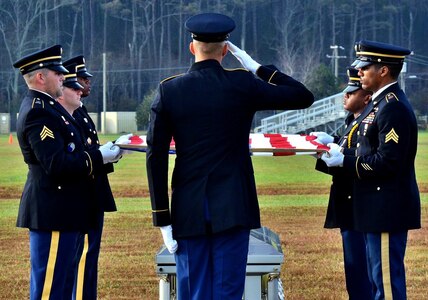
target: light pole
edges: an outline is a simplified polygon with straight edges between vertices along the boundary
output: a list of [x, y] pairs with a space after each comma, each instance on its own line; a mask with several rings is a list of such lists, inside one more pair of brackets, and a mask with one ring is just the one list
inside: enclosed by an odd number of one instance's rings
[[334, 74], [337, 79], [338, 77], [338, 59], [342, 58], [346, 58], [346, 56], [339, 56], [338, 53], [338, 49], [344, 50], [345, 49], [343, 46], [333, 45], [329, 46], [331, 47], [329, 48], [333, 50], [332, 53], [332, 55], [326, 55], [327, 58], [331, 58], [334, 68]]
[[405, 62], [403, 62], [403, 64], [400, 74], [400, 85], [401, 89], [405, 92], [405, 79], [407, 71], [407, 63]]

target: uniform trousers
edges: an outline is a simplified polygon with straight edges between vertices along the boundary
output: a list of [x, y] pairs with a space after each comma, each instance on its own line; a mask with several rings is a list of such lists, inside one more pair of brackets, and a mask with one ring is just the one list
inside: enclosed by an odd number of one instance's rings
[[378, 300], [383, 299], [388, 300], [402, 300], [406, 299], [406, 285], [404, 259], [407, 241], [407, 231], [391, 233], [365, 233], [365, 238], [367, 250], [369, 277], [372, 283], [374, 299]]
[[87, 234], [82, 233], [79, 237], [77, 247], [75, 266], [76, 270], [73, 282], [74, 282], [72, 298], [74, 300], [97, 300], [97, 288], [98, 264], [104, 220], [104, 213], [100, 213], [97, 218], [97, 225], [96, 229], [90, 229]]
[[373, 299], [371, 283], [369, 279], [367, 267], [366, 246], [363, 233], [352, 230], [345, 229], [341, 229], [342, 240], [344, 259], [344, 268], [345, 272], [346, 286], [349, 297], [350, 300], [368, 299], [367, 300]]
[[67, 279], [73, 267], [73, 261], [75, 256], [76, 246], [80, 232], [76, 231], [68, 232], [50, 231], [30, 230], [29, 234], [30, 244], [30, 262], [31, 266], [30, 283], [30, 300], [56, 300], [69, 299], [69, 295], [66, 294], [66, 288]]
[[247, 229], [238, 229], [216, 234], [210, 234], [198, 237], [182, 239], [177, 239], [178, 249], [175, 256], [177, 271], [177, 288], [178, 300], [198, 300], [202, 299], [207, 300], [241, 300], [244, 292], [246, 270], [249, 242], [249, 235], [250, 231]]

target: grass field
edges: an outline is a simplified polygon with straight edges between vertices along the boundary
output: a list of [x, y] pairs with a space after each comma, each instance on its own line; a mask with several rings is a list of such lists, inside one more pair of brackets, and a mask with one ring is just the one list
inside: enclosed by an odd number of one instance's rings
[[[338, 230], [325, 230], [323, 226], [331, 178], [314, 170], [314, 159], [309, 156], [295, 156], [291, 157], [253, 157], [261, 210], [262, 224], [279, 234], [283, 251], [285, 256], [281, 274], [286, 299], [346, 299], [342, 259], [341, 240]], [[118, 212], [106, 214], [105, 224], [99, 266], [99, 299], [158, 299], [158, 279], [155, 272], [154, 257], [162, 242], [159, 230], [152, 226], [145, 168], [145, 154], [135, 153], [124, 157], [115, 167], [115, 172], [109, 176], [113, 191], [117, 200]], [[0, 174], [0, 299], [27, 299], [29, 282], [29, 261], [28, 230], [15, 228], [15, 224], [20, 194], [26, 177], [26, 169], [15, 135], [12, 144], [7, 143], [9, 136], [0, 135], [0, 164], [3, 170]], [[428, 213], [428, 132], [419, 133], [419, 145], [416, 163], [417, 177], [423, 204], [422, 209], [423, 229], [410, 232], [406, 257], [408, 292], [408, 299], [425, 299], [428, 294]], [[103, 142], [115, 137], [104, 136]]]

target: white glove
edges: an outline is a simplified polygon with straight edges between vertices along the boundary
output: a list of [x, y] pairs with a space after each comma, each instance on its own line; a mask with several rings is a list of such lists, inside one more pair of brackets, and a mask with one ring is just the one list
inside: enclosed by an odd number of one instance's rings
[[164, 243], [166, 246], [169, 252], [172, 254], [176, 252], [178, 247], [177, 241], [173, 239], [172, 231], [172, 227], [171, 225], [167, 225], [167, 226], [160, 227]]
[[334, 143], [330, 143], [326, 145], [331, 149], [327, 152], [322, 154], [321, 159], [325, 162], [328, 167], [342, 167], [343, 165], [344, 155], [341, 151], [342, 148], [338, 145]]
[[257, 69], [261, 66], [261, 65], [251, 58], [246, 52], [246, 51], [242, 50], [229, 41], [228, 42], [228, 48], [231, 53], [235, 56], [242, 65], [245, 68], [254, 74], [256, 74]]
[[[115, 144], [122, 145], [127, 145], [131, 143], [131, 142], [130, 138], [134, 135], [131, 133], [129, 134], [123, 135], [116, 139]], [[122, 150], [121, 148], [121, 155], [130, 154], [134, 153], [132, 152], [134, 151], [128, 150]]]
[[121, 152], [119, 146], [114, 145], [111, 141], [110, 141], [105, 144], [99, 147], [99, 151], [101, 152], [103, 159], [104, 164], [108, 163], [117, 162], [121, 157]]
[[311, 131], [310, 136], [315, 136], [318, 138], [314, 141], [321, 144], [326, 145], [334, 142], [334, 137], [324, 132], [312, 132]]
[[116, 138], [115, 144], [130, 144], [131, 142], [130, 137], [131, 137], [134, 135], [131, 133], [128, 134], [120, 136], [117, 140]]

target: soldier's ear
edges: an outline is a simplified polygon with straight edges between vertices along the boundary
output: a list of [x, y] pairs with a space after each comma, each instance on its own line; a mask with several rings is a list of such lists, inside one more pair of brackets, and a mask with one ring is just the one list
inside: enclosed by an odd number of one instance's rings
[[369, 94], [365, 96], [364, 100], [364, 104], [367, 105], [371, 100], [372, 95], [370, 94]]
[[222, 57], [223, 57], [227, 54], [228, 50], [228, 48], [227, 43], [224, 43], [222, 51]]
[[383, 65], [379, 70], [380, 71], [380, 75], [383, 77], [388, 76], [386, 75], [390, 74], [390, 70], [388, 66]]
[[189, 47], [190, 52], [194, 55], [195, 55], [195, 51], [193, 42], [190, 42]]
[[36, 81], [39, 82], [43, 82], [45, 80], [45, 76], [43, 72], [36, 72], [35, 77]]

